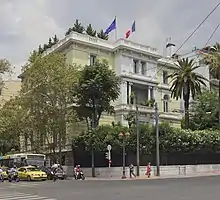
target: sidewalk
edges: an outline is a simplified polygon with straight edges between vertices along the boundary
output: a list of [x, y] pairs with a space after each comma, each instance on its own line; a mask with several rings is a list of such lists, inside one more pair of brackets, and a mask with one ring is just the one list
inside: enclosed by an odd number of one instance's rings
[[184, 175], [180, 175], [174, 176], [176, 175], [170, 176], [162, 176], [156, 177], [158, 176], [153, 176], [149, 178], [148, 177], [143, 175], [138, 177], [134, 178], [127, 177], [126, 179], [121, 179], [121, 177], [105, 177], [107, 178], [99, 177], [86, 177], [86, 180], [101, 181], [112, 181], [121, 180], [125, 181], [140, 180], [151, 180], [168, 179], [181, 179], [186, 178], [201, 177], [218, 176], [220, 175], [220, 171], [216, 172], [210, 172], [195, 174]]

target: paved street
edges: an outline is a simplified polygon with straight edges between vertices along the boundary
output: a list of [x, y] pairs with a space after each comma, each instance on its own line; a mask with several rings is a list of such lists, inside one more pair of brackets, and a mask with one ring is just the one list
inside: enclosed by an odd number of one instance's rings
[[98, 200], [96, 199], [105, 200], [147, 200], [145, 199], [160, 200], [214, 200], [218, 199], [220, 186], [220, 176], [215, 176], [211, 177], [199, 177], [178, 179], [144, 180], [131, 180], [119, 181], [115, 180], [105, 181], [97, 181], [92, 180], [80, 181], [69, 180], [63, 181], [58, 181], [54, 183], [52, 181], [27, 183], [26, 182], [16, 183], [10, 183], [6, 182], [0, 184], [0, 200], [70, 200], [74, 199], [81, 200]]

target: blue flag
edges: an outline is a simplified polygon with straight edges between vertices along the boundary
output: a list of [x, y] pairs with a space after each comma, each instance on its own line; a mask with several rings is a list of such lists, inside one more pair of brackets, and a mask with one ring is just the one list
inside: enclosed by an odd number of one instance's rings
[[105, 30], [105, 34], [109, 34], [110, 32], [116, 29], [116, 18], [115, 18], [108, 28]]
[[132, 32], [135, 32], [136, 31], [136, 27], [135, 20], [132, 25]]

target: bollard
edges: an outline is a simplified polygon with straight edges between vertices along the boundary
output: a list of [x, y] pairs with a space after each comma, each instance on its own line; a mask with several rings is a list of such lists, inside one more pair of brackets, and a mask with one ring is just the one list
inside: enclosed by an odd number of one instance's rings
[[186, 166], [184, 166], [184, 174], [186, 177]]

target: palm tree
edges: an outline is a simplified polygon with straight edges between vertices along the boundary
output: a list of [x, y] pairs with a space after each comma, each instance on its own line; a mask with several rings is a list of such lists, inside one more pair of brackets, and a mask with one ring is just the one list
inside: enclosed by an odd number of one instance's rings
[[104, 40], [108, 40], [108, 35], [103, 32], [105, 31], [101, 30], [97, 35], [97, 37]]
[[210, 69], [210, 73], [212, 77], [217, 79], [218, 81], [219, 79], [219, 84], [218, 88], [219, 98], [218, 108], [219, 112], [219, 127], [220, 125], [220, 44], [218, 43], [217, 43], [212, 47], [211, 47], [208, 53], [202, 53], [205, 64], [209, 65]]
[[96, 35], [96, 32], [92, 27], [90, 23], [87, 27], [86, 32], [87, 34], [93, 37], [97, 36]]
[[196, 95], [196, 94], [201, 93], [201, 85], [207, 86], [206, 85], [205, 81], [207, 81], [208, 80], [201, 75], [195, 72], [195, 70], [200, 67], [198, 66], [194, 66], [194, 60], [189, 60], [188, 58], [184, 58], [180, 60], [178, 60], [176, 64], [177, 68], [172, 74], [167, 77], [172, 79], [171, 80], [171, 88], [170, 86], [171, 93], [171, 97], [175, 98], [177, 100], [183, 97], [185, 110], [185, 125], [187, 129], [189, 126], [189, 103], [190, 95], [194, 100]]
[[82, 34], [84, 32], [84, 28], [81, 23], [80, 23], [78, 19], [77, 18], [76, 22], [75, 22], [73, 27], [72, 30], [73, 31], [77, 32]]

